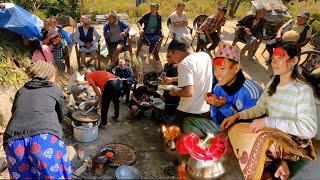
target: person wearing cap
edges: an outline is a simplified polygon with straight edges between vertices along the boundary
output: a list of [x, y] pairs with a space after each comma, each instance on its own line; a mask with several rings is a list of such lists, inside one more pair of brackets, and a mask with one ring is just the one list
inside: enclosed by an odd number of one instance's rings
[[115, 11], [111, 11], [111, 12], [108, 17], [108, 22], [105, 24], [103, 29], [105, 40], [112, 56], [111, 57], [112, 62], [116, 64], [113, 66], [116, 66], [118, 59], [119, 61], [119, 56], [122, 50], [126, 45], [126, 41], [130, 30], [130, 26], [122, 20], [117, 17], [117, 13]]
[[205, 52], [200, 52], [194, 53], [190, 52], [190, 48], [188, 44], [185, 40], [180, 38], [176, 38], [170, 42], [168, 47], [167, 54], [167, 58], [172, 59], [175, 64], [178, 64], [178, 84], [179, 90], [170, 90], [169, 93], [171, 96], [180, 97], [179, 104], [177, 108], [177, 125], [182, 126], [183, 122], [186, 117], [200, 117], [209, 118], [210, 105], [206, 104], [203, 94], [211, 91], [213, 78], [212, 77], [212, 61], [209, 55]]
[[182, 1], [180, 1], [177, 5], [176, 11], [173, 12], [169, 17], [169, 18], [171, 22], [171, 26], [170, 28], [173, 32], [176, 37], [181, 37], [185, 39], [188, 43], [191, 43], [191, 35], [188, 30], [188, 16], [186, 12], [184, 11], [185, 7], [185, 3]]
[[62, 38], [61, 27], [58, 27], [57, 24], [56, 19], [52, 18], [45, 20], [44, 27], [42, 30], [43, 36], [43, 40], [42, 38], [43, 44], [43, 45], [47, 45], [50, 49], [52, 53], [54, 62], [56, 65], [62, 60], [63, 56], [63, 42], [62, 44], [63, 39]]
[[[220, 8], [219, 6], [217, 13], [210, 16], [205, 20], [201, 26], [200, 25], [199, 31], [205, 34], [206, 40], [206, 45], [210, 44], [210, 46], [208, 48], [208, 50], [214, 50], [217, 46], [220, 41], [221, 27], [225, 25], [226, 19], [225, 15], [227, 11], [227, 8], [223, 6], [221, 6]], [[197, 46], [197, 52], [199, 49], [198, 48]]]
[[310, 17], [310, 13], [306, 11], [302, 11], [297, 15], [297, 19], [295, 21], [294, 19], [290, 20], [283, 25], [278, 31], [276, 37], [266, 44], [266, 48], [269, 54], [268, 63], [271, 63], [271, 59], [273, 52], [273, 48], [277, 47], [281, 42], [281, 41], [290, 42], [290, 41], [295, 43], [299, 47], [299, 51], [301, 51], [301, 48], [306, 45], [309, 41], [311, 37], [312, 33], [312, 28], [310, 24], [308, 24], [309, 19]]
[[220, 125], [225, 118], [231, 116], [236, 113], [254, 106], [262, 93], [262, 89], [255, 81], [245, 78], [240, 66], [240, 49], [236, 46], [231, 45], [221, 41], [216, 49], [215, 58], [213, 59], [214, 75], [218, 82], [214, 87], [211, 92], [205, 93], [204, 97], [206, 101], [211, 107], [211, 120], [207, 119], [193, 118], [187, 118], [183, 128], [184, 132], [197, 134], [201, 137], [205, 137], [209, 133], [217, 133], [220, 129]]
[[126, 103], [128, 104], [129, 102], [130, 92], [132, 85], [135, 81], [135, 79], [133, 71], [131, 67], [127, 65], [124, 59], [120, 59], [118, 65], [115, 70], [115, 75], [121, 79], [123, 83], [123, 90], [122, 88], [123, 93], [126, 97]]
[[99, 42], [101, 37], [96, 30], [96, 28], [92, 26], [91, 25], [91, 21], [89, 17], [87, 16], [83, 16], [81, 17], [82, 23], [82, 25], [78, 27], [74, 37], [75, 42], [80, 45], [81, 60], [81, 64], [86, 64], [85, 62], [86, 54], [89, 53], [90, 53], [91, 57], [94, 61], [95, 65], [95, 67], [98, 67], [98, 56], [97, 58], [98, 42]]
[[[268, 11], [263, 8], [259, 8], [261, 9], [256, 10], [255, 15], [250, 14], [241, 19], [236, 25], [235, 38], [233, 41], [232, 45], [234, 45], [240, 40], [246, 42], [248, 50], [248, 54], [247, 59], [250, 60], [253, 58], [256, 49], [258, 44], [258, 39], [262, 37], [263, 37], [263, 32], [265, 28], [267, 21], [264, 17], [265, 17]], [[242, 49], [242, 55], [246, 49]]]
[[[160, 58], [158, 52], [159, 51], [163, 34], [162, 31], [162, 26], [161, 17], [158, 13], [158, 12], [160, 5], [157, 3], [152, 3], [150, 9], [151, 7], [150, 12], [147, 13], [140, 18], [137, 23], [138, 28], [140, 32], [140, 39], [139, 39], [137, 47], [136, 56], [140, 55], [139, 54], [144, 41], [147, 41], [149, 45], [149, 52], [148, 57], [150, 57], [152, 53], [156, 61], [160, 60]], [[143, 30], [142, 28], [143, 25]]]
[[3, 144], [6, 155], [10, 177], [14, 179], [71, 179], [71, 168], [65, 143], [62, 138], [63, 134], [61, 123], [67, 113], [67, 109], [64, 103], [63, 90], [54, 84], [56, 73], [56, 69], [53, 65], [43, 61], [34, 61], [26, 69], [26, 74], [32, 79], [26, 83], [17, 92], [15, 96], [12, 108], [12, 116], [9, 121], [3, 136]]
[[77, 71], [76, 70], [70, 78], [68, 82], [68, 91], [72, 94], [75, 99], [78, 99], [79, 95], [88, 91], [88, 81], [85, 80], [85, 75], [89, 72], [84, 65], [80, 65]]
[[101, 121], [100, 128], [101, 128], [105, 129], [107, 126], [108, 114], [110, 102], [112, 101], [114, 105], [114, 111], [115, 115], [112, 117], [114, 121], [119, 122], [119, 118], [120, 104], [119, 98], [121, 93], [122, 84], [119, 78], [118, 78], [113, 74], [109, 72], [103, 71], [93, 71], [95, 72], [90, 72], [86, 74], [85, 79], [88, 83], [93, 89], [95, 93], [98, 98], [96, 104], [97, 105], [101, 104]]
[[[228, 130], [228, 135], [234, 151], [239, 160], [241, 169], [245, 177], [249, 179], [267, 179], [276, 178], [284, 180], [290, 178], [290, 171], [288, 167], [288, 162], [297, 161], [302, 158], [307, 158], [311, 160], [315, 160], [316, 156], [311, 140], [317, 134], [317, 116], [315, 100], [312, 88], [298, 76], [299, 53], [297, 45], [291, 42], [283, 42], [273, 50], [271, 67], [274, 73], [273, 77], [266, 87], [255, 106], [241, 111], [223, 120], [221, 127], [224, 130]], [[241, 123], [241, 121], [250, 119], [254, 121], [250, 123]], [[247, 171], [247, 167], [252, 165], [252, 171]], [[248, 157], [247, 154], [251, 157], [244, 161], [244, 156]]]
[[[147, 85], [141, 86], [136, 89], [136, 91], [135, 89], [131, 95], [131, 99], [129, 103], [129, 106], [132, 118], [139, 118], [143, 116], [145, 111], [150, 109], [154, 106], [150, 103], [149, 102], [151, 101], [150, 97], [159, 98], [161, 97], [161, 95], [157, 93], [158, 85], [154, 82], [148, 82]], [[143, 104], [144, 102], [145, 104], [145, 105]]]

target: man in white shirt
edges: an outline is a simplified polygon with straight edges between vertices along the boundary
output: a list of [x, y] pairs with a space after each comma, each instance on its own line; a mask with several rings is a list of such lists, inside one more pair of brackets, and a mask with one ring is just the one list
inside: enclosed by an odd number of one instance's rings
[[168, 47], [167, 57], [172, 59], [174, 63], [178, 64], [178, 75], [177, 79], [180, 90], [172, 90], [168, 92], [172, 96], [177, 96], [181, 97], [178, 108], [178, 124], [182, 126], [183, 120], [187, 117], [195, 117], [210, 118], [210, 105], [207, 104], [204, 98], [204, 94], [211, 91], [213, 78], [212, 67], [212, 61], [209, 55], [205, 52], [191, 53], [189, 52], [189, 48], [186, 42], [182, 38], [178, 38], [171, 41]]
[[[80, 48], [81, 58], [81, 64], [85, 64], [85, 58], [87, 53], [89, 53], [91, 54], [91, 58], [95, 60], [95, 67], [98, 67], [98, 57], [97, 59], [98, 41], [99, 43], [101, 37], [93, 26], [91, 26], [91, 21], [89, 17], [87, 16], [83, 16], [81, 17], [82, 21], [82, 26], [79, 26], [77, 29], [74, 39], [77, 44], [79, 44]], [[95, 39], [93, 38], [94, 36], [95, 38]]]
[[73, 94], [74, 98], [78, 99], [79, 95], [82, 93], [87, 92], [88, 88], [88, 83], [85, 79], [85, 75], [88, 71], [85, 66], [81, 65], [80, 65], [77, 71], [75, 71], [73, 75], [70, 78], [68, 82], [68, 91]]
[[188, 27], [188, 16], [186, 12], [184, 11], [185, 7], [185, 3], [182, 1], [181, 1], [177, 4], [177, 8], [169, 17], [171, 21], [171, 25], [170, 28], [173, 32], [171, 33], [175, 33], [176, 38], [177, 37], [181, 37], [182, 38], [190, 44], [191, 42], [191, 33], [190, 35], [187, 25]]

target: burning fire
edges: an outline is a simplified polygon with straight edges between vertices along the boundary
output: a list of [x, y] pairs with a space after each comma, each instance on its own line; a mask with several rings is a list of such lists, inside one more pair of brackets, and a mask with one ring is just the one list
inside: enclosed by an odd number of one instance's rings
[[171, 140], [175, 139], [178, 135], [179, 137], [180, 132], [180, 128], [177, 126], [171, 126], [167, 128], [166, 127], [165, 125], [161, 125], [163, 126], [161, 127], [164, 137]]
[[163, 133], [165, 133], [167, 130], [166, 126], [164, 125], [163, 124], [161, 128]]

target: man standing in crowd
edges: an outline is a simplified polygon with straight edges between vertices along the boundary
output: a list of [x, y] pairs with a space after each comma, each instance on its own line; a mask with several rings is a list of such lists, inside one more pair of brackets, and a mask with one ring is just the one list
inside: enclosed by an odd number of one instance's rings
[[209, 55], [204, 52], [192, 53], [188, 52], [189, 48], [186, 42], [180, 38], [171, 41], [169, 45], [167, 54], [168, 58], [173, 60], [178, 66], [178, 86], [181, 90], [172, 90], [168, 92], [172, 96], [180, 96], [180, 101], [178, 107], [178, 117], [177, 117], [179, 125], [182, 125], [183, 121], [186, 117], [200, 117], [209, 118], [209, 114], [210, 106], [206, 102], [203, 95], [206, 93], [211, 91], [213, 78], [212, 73], [212, 61]]

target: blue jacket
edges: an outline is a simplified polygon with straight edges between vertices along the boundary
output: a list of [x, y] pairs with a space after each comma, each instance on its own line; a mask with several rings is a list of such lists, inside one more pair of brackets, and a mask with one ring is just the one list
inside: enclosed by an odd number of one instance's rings
[[261, 87], [255, 82], [251, 80], [246, 79], [243, 85], [238, 92], [236, 92], [233, 96], [229, 96], [219, 84], [218, 84], [214, 87], [213, 92], [217, 97], [221, 96], [226, 98], [227, 99], [227, 103], [221, 107], [217, 107], [211, 106], [211, 116], [213, 121], [217, 124], [221, 124], [224, 118], [228, 117], [232, 115], [245, 109], [251, 108], [251, 107], [255, 105], [258, 99], [262, 93], [263, 91]]
[[[125, 21], [119, 19], [117, 23], [119, 24], [121, 32], [126, 32], [127, 34], [127, 36], [130, 30], [130, 26], [124, 22]], [[111, 42], [109, 40], [109, 33], [110, 27], [109, 23], [106, 23], [104, 26], [103, 30], [105, 39], [107, 43]]]
[[130, 84], [134, 83], [135, 80], [133, 71], [131, 67], [125, 67], [124, 69], [120, 69], [118, 66], [115, 70], [115, 75], [121, 78], [126, 78], [129, 84], [130, 82]]

